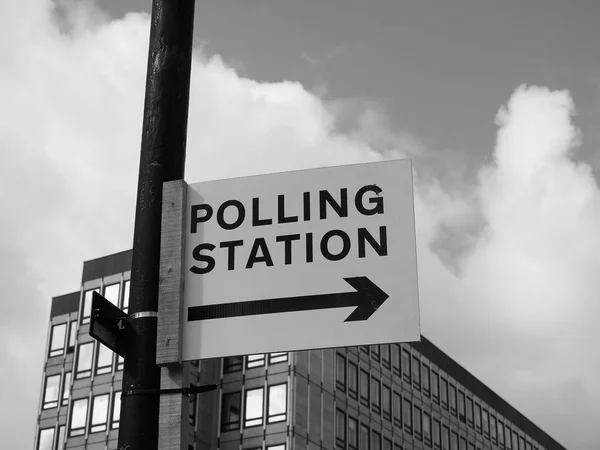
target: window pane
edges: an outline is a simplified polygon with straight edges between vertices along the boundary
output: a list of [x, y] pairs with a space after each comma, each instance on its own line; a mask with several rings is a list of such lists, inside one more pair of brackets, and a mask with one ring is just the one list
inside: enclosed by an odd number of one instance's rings
[[263, 354], [257, 354], [253, 355], [248, 355], [247, 360], [247, 368], [252, 368], [257, 367], [264, 366], [265, 362], [265, 355]]
[[113, 353], [110, 349], [103, 344], [99, 343], [97, 360], [96, 369], [96, 374], [101, 374], [110, 373], [112, 369], [112, 365]]
[[410, 382], [411, 378], [411, 363], [410, 354], [405, 348], [402, 352], [402, 372], [405, 379]]
[[113, 396], [112, 417], [112, 423], [111, 427], [114, 428], [118, 428], [119, 426], [120, 415], [121, 405], [121, 391], [116, 391], [118, 392], [114, 392]]
[[68, 349], [72, 350], [75, 346], [77, 334], [77, 322], [74, 320], [70, 322], [69, 334]]
[[382, 390], [382, 402], [383, 414], [388, 420], [391, 416], [391, 391], [390, 387], [389, 387], [384, 384]]
[[231, 373], [241, 371], [243, 366], [243, 356], [235, 356], [229, 357], [224, 358], [224, 373]]
[[360, 445], [359, 449], [362, 450], [369, 450], [370, 439], [369, 438], [369, 428], [365, 425], [361, 424], [360, 427]]
[[96, 289], [85, 291], [84, 296], [84, 301], [82, 321], [83, 324], [88, 323], [91, 314], [91, 310], [92, 296], [93, 292], [99, 292], [99, 288], [96, 288]]
[[348, 417], [348, 446], [351, 448], [356, 449], [358, 444], [358, 424], [357, 420], [351, 417]]
[[372, 377], [371, 380], [371, 392], [372, 406], [374, 411], [376, 412], [380, 412], [380, 383], [379, 379]]
[[429, 396], [430, 386], [429, 367], [423, 363], [422, 362], [421, 369], [422, 380], [422, 385], [423, 389], [427, 396], [428, 394]]
[[360, 391], [361, 403], [368, 407], [370, 404], [369, 391], [370, 393], [369, 378], [369, 373], [361, 369], [360, 374]]
[[439, 396], [439, 380], [438, 373], [432, 370], [431, 375], [431, 393], [434, 398], [434, 399], [438, 400]]
[[426, 442], [430, 442], [431, 440], [431, 418], [429, 414], [425, 413], [423, 413], [423, 422], [422, 427], [423, 437]]
[[92, 361], [93, 352], [94, 346], [93, 342], [83, 344], [79, 345], [79, 349], [77, 362], [76, 379], [87, 377], [91, 375]]
[[448, 406], [448, 383], [446, 379], [442, 377], [441, 376], [440, 383], [440, 392], [442, 407], [443, 405], [446, 409]]
[[412, 405], [411, 401], [405, 398], [404, 400], [403, 398], [403, 411], [404, 427], [406, 431], [411, 432], [412, 432]]
[[374, 450], [381, 450], [381, 435], [375, 431], [372, 431], [371, 436], [371, 449]]
[[46, 377], [43, 404], [43, 409], [53, 408], [58, 406], [58, 402], [60, 383], [61, 375], [57, 374]]
[[104, 287], [104, 297], [114, 305], [118, 307], [119, 307], [119, 301], [120, 283], [118, 283], [114, 284], [108, 285]]
[[65, 406], [68, 402], [70, 391], [71, 376], [71, 372], [65, 372], [63, 381], [62, 394], [62, 399], [61, 404]]
[[392, 344], [391, 348], [392, 352], [392, 369], [395, 374], [400, 375], [400, 363], [401, 355], [400, 357], [401, 350], [399, 345], [397, 344]]
[[336, 352], [336, 384], [339, 389], [345, 390], [346, 382], [346, 358], [342, 355]]
[[420, 408], [416, 406], [414, 406], [413, 413], [414, 431], [418, 438], [419, 436], [420, 438], [422, 431], [422, 421], [421, 412], [422, 412]]
[[390, 345], [386, 344], [380, 346], [381, 352], [381, 357], [383, 365], [389, 368], [390, 366]]
[[270, 353], [269, 356], [269, 364], [274, 364], [284, 362], [288, 360], [288, 353], [286, 352], [276, 352], [274, 353]]
[[126, 313], [129, 305], [130, 281], [128, 280], [124, 282], [123, 291], [123, 304], [122, 308]]
[[393, 394], [393, 411], [394, 423], [399, 426], [402, 426], [402, 399], [400, 394], [394, 391]]
[[40, 430], [39, 435], [38, 446], [38, 450], [53, 450], [53, 444], [55, 428], [49, 428]]
[[70, 427], [69, 436], [76, 436], [83, 435], [85, 432], [86, 419], [87, 417], [88, 399], [86, 398], [75, 400], [72, 404]]
[[240, 392], [236, 392], [230, 393], [223, 394], [222, 400], [221, 417], [221, 431], [227, 431], [237, 429], [240, 427], [241, 408], [241, 396]]
[[413, 356], [412, 359], [412, 375], [413, 383], [418, 387], [420, 387], [421, 380], [420, 379], [420, 371], [421, 373], [420, 363], [419, 359], [415, 356]]
[[61, 324], [55, 325], [52, 327], [51, 338], [50, 350], [49, 355], [50, 357], [62, 355], [64, 351], [65, 340], [66, 334], [66, 330], [67, 324], [63, 323]]
[[262, 425], [263, 409], [263, 388], [257, 388], [257, 389], [246, 390], [245, 405], [245, 417], [244, 426], [247, 427], [259, 425]]
[[336, 409], [336, 424], [335, 422], [336, 430], [336, 444], [341, 447], [345, 447], [346, 433], [345, 434], [346, 428], [346, 417], [345, 412], [339, 409]]
[[59, 430], [57, 440], [56, 449], [59, 450], [64, 450], [65, 446], [65, 436], [66, 428], [64, 425], [60, 425], [62, 426], [59, 426]]
[[269, 386], [268, 422], [270, 423], [277, 422], [286, 420], [287, 394], [287, 384], [279, 384], [281, 385]]
[[285, 450], [285, 444], [277, 444], [279, 445], [275, 445], [267, 446], [267, 450]]
[[196, 422], [197, 404], [197, 400], [198, 394], [190, 394], [189, 398], [188, 424], [195, 428]]
[[349, 362], [348, 365], [348, 389], [349, 393], [353, 398], [357, 398], [358, 388], [358, 368], [356, 364]]
[[456, 387], [450, 383], [449, 388], [449, 404], [451, 412], [455, 413], [456, 415], [456, 407], [457, 403], [456, 396]]
[[117, 366], [116, 370], [118, 371], [123, 370], [124, 366], [124, 358], [119, 355], [117, 355]]
[[458, 391], [458, 410], [459, 420], [463, 421], [463, 423], [466, 419], [465, 408], [465, 395], [462, 391]]
[[90, 429], [91, 433], [98, 432], [106, 430], [106, 426], [108, 410], [109, 394], [103, 394], [105, 395], [94, 396], [92, 404], [92, 414], [91, 425]]

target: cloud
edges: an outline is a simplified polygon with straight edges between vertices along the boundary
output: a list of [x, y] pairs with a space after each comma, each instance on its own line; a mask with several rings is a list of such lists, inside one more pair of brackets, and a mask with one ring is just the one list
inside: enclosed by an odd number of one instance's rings
[[[580, 139], [572, 120], [574, 105], [568, 93], [521, 85], [498, 115], [498, 138], [491, 165], [481, 168], [473, 182], [454, 183], [436, 177], [430, 166], [438, 163], [419, 139], [391, 124], [381, 107], [349, 99], [321, 99], [296, 82], [264, 83], [245, 78], [219, 57], [195, 52], [192, 74], [186, 179], [192, 181], [375, 160], [406, 155], [413, 156], [417, 172], [416, 211], [423, 332], [467, 368], [565, 445], [591, 450], [600, 439], [595, 423], [600, 395], [595, 379], [600, 367], [594, 321], [600, 311], [596, 298], [600, 248], [599, 191], [590, 167], [574, 160], [571, 152]], [[0, 201], [6, 213], [0, 225], [1, 279], [4, 299], [0, 304], [0, 338], [11, 345], [0, 348], [0, 360], [20, 373], [2, 372], [0, 380], [4, 403], [21, 405], [18, 410], [2, 412], [2, 433], [6, 448], [31, 447], [50, 301], [50, 297], [78, 289], [82, 261], [131, 247], [140, 140], [149, 20], [145, 14], [129, 14], [118, 20], [109, 20], [89, 3], [26, 0], [0, 4], [0, 55], [4, 64], [0, 76], [0, 148], [5, 164], [0, 165]]]

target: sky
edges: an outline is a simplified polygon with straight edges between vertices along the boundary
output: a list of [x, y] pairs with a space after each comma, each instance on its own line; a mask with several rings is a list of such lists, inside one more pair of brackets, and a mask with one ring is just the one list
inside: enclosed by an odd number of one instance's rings
[[[600, 313], [600, 192], [597, 173], [600, 168], [600, 30], [596, 24], [600, 6], [594, 0], [421, 0], [360, 2], [352, 0], [197, 0], [185, 180], [192, 182], [263, 173], [409, 157], [413, 159], [421, 320], [423, 334], [568, 449], [595, 450], [600, 439], [600, 385], [596, 382], [600, 366], [596, 320]], [[0, 224], [0, 281], [4, 289], [0, 305], [0, 398], [0, 432], [5, 448], [32, 448], [39, 399], [51, 297], [79, 290], [82, 261], [131, 248], [149, 29], [149, 0], [24, 0], [0, 3], [0, 201], [3, 212]]]

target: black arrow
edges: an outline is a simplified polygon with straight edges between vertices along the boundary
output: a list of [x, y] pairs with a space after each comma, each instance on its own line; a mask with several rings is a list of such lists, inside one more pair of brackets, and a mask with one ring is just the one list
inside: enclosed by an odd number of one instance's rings
[[250, 301], [189, 307], [188, 312], [188, 321], [195, 321], [234, 317], [302, 311], [356, 306], [355, 310], [346, 318], [346, 322], [367, 320], [383, 303], [389, 296], [366, 277], [343, 278], [356, 290], [355, 292], [324, 294]]

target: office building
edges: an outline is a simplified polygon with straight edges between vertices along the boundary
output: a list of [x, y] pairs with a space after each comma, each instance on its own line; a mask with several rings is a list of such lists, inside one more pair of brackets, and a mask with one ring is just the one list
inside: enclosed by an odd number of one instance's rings
[[[198, 384], [218, 384], [219, 390], [192, 396], [189, 417], [189, 449], [250, 450], [401, 450], [424, 449], [449, 450], [563, 450], [562, 446], [426, 339], [418, 343], [378, 345], [294, 352], [251, 355], [193, 362], [192, 382]], [[92, 450], [117, 449], [123, 360], [88, 335], [92, 292], [97, 290], [113, 303], [126, 310], [128, 303], [131, 250], [84, 262], [82, 282], [77, 292], [53, 298], [52, 303], [34, 450], [88, 449]]]

